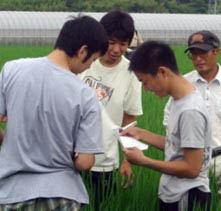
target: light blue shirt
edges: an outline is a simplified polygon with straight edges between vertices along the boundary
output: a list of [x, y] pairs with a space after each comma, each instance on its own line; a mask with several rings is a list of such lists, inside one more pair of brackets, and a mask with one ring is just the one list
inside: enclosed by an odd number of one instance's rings
[[10, 203], [14, 203], [41, 197], [51, 198], [56, 197], [60, 197], [75, 200], [80, 203], [88, 203], [88, 195], [80, 176], [72, 161], [73, 152], [90, 153], [103, 153], [102, 138], [101, 115], [94, 91], [86, 85], [72, 73], [57, 66], [50, 62], [47, 57], [33, 59], [22, 59], [9, 62], [5, 64], [0, 76], [0, 113], [8, 116], [6, 135], [4, 139], [0, 154], [0, 204]]

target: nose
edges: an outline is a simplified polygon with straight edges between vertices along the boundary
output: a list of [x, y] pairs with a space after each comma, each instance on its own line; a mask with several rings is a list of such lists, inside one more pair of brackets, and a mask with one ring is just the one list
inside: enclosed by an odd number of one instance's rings
[[196, 56], [195, 54], [193, 59], [196, 61], [202, 60], [202, 56], [200, 54], [196, 54]]
[[112, 50], [115, 52], [119, 52], [120, 50], [120, 46], [117, 42], [115, 45], [114, 43]]

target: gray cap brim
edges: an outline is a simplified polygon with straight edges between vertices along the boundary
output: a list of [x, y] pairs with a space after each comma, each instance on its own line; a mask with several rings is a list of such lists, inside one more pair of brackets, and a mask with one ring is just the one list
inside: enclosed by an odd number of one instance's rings
[[184, 52], [185, 53], [190, 50], [194, 48], [200, 49], [206, 51], [208, 51], [214, 48], [213, 46], [208, 44], [202, 43], [197, 43], [193, 44], [187, 48]]

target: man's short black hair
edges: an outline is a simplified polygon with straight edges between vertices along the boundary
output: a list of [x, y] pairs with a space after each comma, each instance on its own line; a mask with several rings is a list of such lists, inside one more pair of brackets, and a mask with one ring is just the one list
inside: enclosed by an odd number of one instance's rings
[[117, 10], [116, 10], [108, 13], [101, 18], [100, 23], [102, 24], [106, 31], [109, 38], [116, 38], [122, 41], [129, 41], [129, 45], [131, 43], [134, 33], [135, 28], [134, 26], [134, 22], [132, 18], [128, 13]]
[[154, 41], [146, 41], [138, 47], [136, 51], [133, 54], [130, 62], [129, 69], [135, 72], [139, 72], [146, 73], [153, 75], [156, 75], [160, 66], [163, 66], [168, 68], [173, 72], [177, 74], [179, 73], [177, 64], [175, 56], [173, 50], [166, 44], [162, 42]]
[[93, 18], [89, 16], [80, 15], [77, 17], [71, 17], [71, 19], [64, 23], [64, 24], [60, 32], [55, 44], [55, 49], [59, 49], [64, 51], [69, 57], [71, 57], [75, 56], [77, 52], [83, 45], [87, 45], [87, 51], [88, 53], [84, 60], [84, 63], [93, 53], [100, 52], [101, 56], [105, 54], [108, 47], [108, 39], [107, 34], [103, 27], [98, 21]]

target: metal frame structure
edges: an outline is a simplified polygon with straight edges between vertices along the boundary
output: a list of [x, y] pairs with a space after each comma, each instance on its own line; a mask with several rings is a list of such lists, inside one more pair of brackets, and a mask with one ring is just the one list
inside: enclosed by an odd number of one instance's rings
[[[11, 11], [0, 11], [0, 45], [53, 45], [54, 42], [64, 22], [71, 16], [77, 16], [79, 13], [65, 12], [33, 12]], [[214, 32], [219, 37], [221, 37], [221, 29], [220, 25], [221, 21], [221, 15], [205, 14], [161, 14], [131, 13], [135, 23], [136, 28], [144, 40], [161, 40], [174, 45], [186, 45], [186, 42], [189, 35], [198, 30], [209, 30]], [[89, 15], [98, 20], [106, 13], [84, 13], [85, 15]]]

